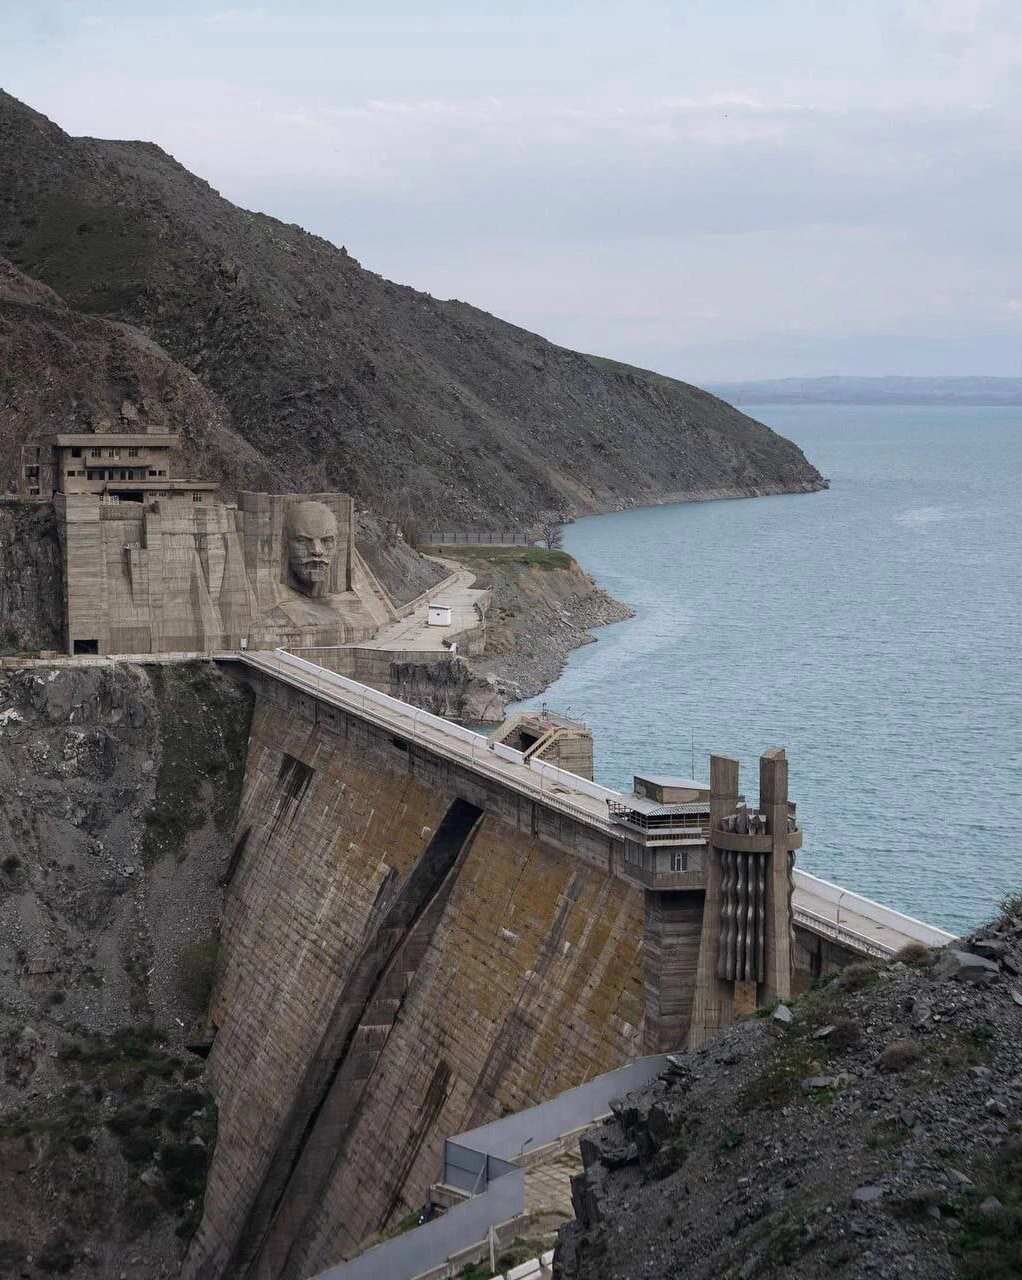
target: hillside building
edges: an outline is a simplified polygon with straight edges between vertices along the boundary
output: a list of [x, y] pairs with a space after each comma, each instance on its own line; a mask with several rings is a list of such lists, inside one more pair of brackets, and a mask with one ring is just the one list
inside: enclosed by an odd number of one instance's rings
[[55, 434], [43, 443], [22, 445], [21, 493], [27, 497], [49, 500], [56, 495], [95, 495], [109, 502], [145, 502], [151, 499], [178, 499], [199, 504], [212, 502], [218, 486], [215, 482], [173, 478], [171, 455], [179, 446], [179, 437], [170, 433], [86, 433]]

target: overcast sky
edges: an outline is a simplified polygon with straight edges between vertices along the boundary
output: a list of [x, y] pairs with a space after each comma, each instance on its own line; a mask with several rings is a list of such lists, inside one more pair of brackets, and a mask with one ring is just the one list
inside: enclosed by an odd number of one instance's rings
[[72, 133], [152, 139], [233, 201], [298, 223], [340, 244], [371, 269], [439, 296], [462, 298], [563, 343], [695, 380], [823, 374], [1022, 374], [1022, 0], [431, 0], [310, 0], [226, 6], [189, 0], [0, 0], [0, 84]]

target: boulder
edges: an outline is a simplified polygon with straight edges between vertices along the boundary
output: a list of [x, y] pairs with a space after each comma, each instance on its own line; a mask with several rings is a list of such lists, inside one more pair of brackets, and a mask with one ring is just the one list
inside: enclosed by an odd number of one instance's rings
[[935, 968], [935, 974], [939, 977], [953, 978], [960, 981], [979, 982], [998, 974], [1000, 968], [996, 962], [976, 954], [949, 947], [945, 949]]
[[883, 1187], [875, 1185], [865, 1185], [856, 1189], [852, 1195], [852, 1199], [855, 1203], [862, 1204], [866, 1204], [873, 1203], [879, 1200], [884, 1196], [885, 1192]]
[[971, 944], [971, 951], [980, 956], [994, 960], [1001, 960], [1009, 950], [1008, 945], [1003, 939], [980, 939]]

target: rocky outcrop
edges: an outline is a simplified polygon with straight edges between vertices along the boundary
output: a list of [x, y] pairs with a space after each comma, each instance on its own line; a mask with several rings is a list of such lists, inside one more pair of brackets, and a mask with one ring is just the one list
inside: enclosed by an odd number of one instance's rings
[[796, 446], [714, 397], [673, 379], [567, 350], [458, 301], [442, 302], [366, 271], [344, 251], [294, 226], [238, 209], [152, 144], [73, 138], [11, 97], [1, 94], [0, 245], [18, 269], [55, 290], [74, 311], [136, 325], [200, 381], [256, 453], [238, 451], [229, 482], [255, 490], [268, 487], [252, 468], [274, 471], [288, 488], [352, 493], [385, 516], [413, 513], [428, 524], [527, 523], [544, 511], [583, 513], [663, 500], [668, 496], [799, 491], [822, 486], [821, 477]]
[[474, 674], [471, 665], [463, 659], [456, 657], [437, 662], [396, 662], [390, 665], [390, 695], [435, 714], [462, 723], [498, 723], [503, 720], [504, 702], [502, 695], [506, 690], [493, 675], [481, 676]]
[[488, 610], [485, 654], [472, 660], [473, 669], [496, 680], [496, 687], [509, 701], [534, 696], [558, 677], [572, 649], [597, 641], [591, 629], [630, 618], [633, 610], [605, 593], [565, 552], [511, 547], [457, 549], [457, 558], [477, 574], [475, 586], [491, 590], [492, 598]]
[[0, 653], [10, 654], [28, 651], [50, 650], [63, 651], [64, 645], [63, 568], [57, 521], [52, 508], [46, 505], [15, 501], [0, 501]]
[[629, 1280], [682, 1275], [688, 1280], [789, 1276], [801, 1280], [832, 1274], [848, 1277], [974, 1277], [1015, 1274], [1021, 1258], [1018, 1229], [1022, 1211], [1022, 901], [1016, 897], [996, 922], [941, 954], [914, 945], [888, 965], [852, 964], [795, 1002], [788, 1018], [759, 1018], [734, 1027], [698, 1053], [681, 1054], [653, 1086], [613, 1104], [614, 1117], [581, 1143], [586, 1170], [572, 1186], [576, 1220], [563, 1230], [554, 1273], [561, 1280]]
[[154, 1021], [180, 1042], [189, 1002], [176, 987], [182, 952], [215, 934], [222, 877], [243, 773], [249, 709], [248, 698], [213, 666], [199, 663], [162, 666], [34, 666], [0, 673], [0, 795], [0, 838], [5, 868], [0, 895], [0, 1000], [31, 1018], [42, 1014], [103, 1034], [134, 1020]]
[[178, 1276], [183, 1249], [197, 1222], [216, 1124], [215, 1107], [204, 1083], [204, 1063], [185, 1046], [199, 1044], [217, 960], [220, 901], [244, 762], [250, 706], [246, 693], [211, 667], [198, 664], [167, 667], [37, 665], [0, 674], [0, 1118], [0, 1274], [36, 1278], [50, 1274], [123, 1275], [133, 1280]]
[[387, 593], [393, 603], [399, 606], [409, 603], [449, 575], [449, 569], [435, 560], [420, 554], [398, 533], [395, 526], [386, 523], [369, 511], [361, 510], [356, 513], [355, 534], [358, 552]]

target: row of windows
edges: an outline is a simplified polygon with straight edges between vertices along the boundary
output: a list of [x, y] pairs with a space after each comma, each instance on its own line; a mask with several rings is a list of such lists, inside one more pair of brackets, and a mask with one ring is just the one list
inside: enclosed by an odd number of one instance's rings
[[[84, 476], [90, 481], [111, 480], [143, 480], [147, 478], [146, 469], [111, 469], [89, 468], [85, 470], [67, 470], [65, 474], [69, 479]], [[149, 469], [148, 478], [161, 478], [167, 475], [166, 470]]]
[[[108, 448], [105, 455], [109, 458], [121, 458], [121, 448]], [[130, 458], [136, 458], [140, 456], [140, 447], [127, 447], [127, 456]], [[72, 447], [70, 451], [72, 458], [80, 458], [84, 455], [82, 447]], [[98, 448], [90, 448], [89, 455], [92, 458], [101, 458], [103, 455], [103, 449]]]
[[[146, 500], [153, 499], [168, 499], [179, 496], [184, 497], [184, 493], [175, 493], [171, 491], [150, 491], [146, 496]], [[108, 501], [117, 504], [123, 502], [142, 501], [141, 495], [134, 497], [128, 497], [123, 494], [108, 495]], [[203, 499], [203, 494], [194, 491], [191, 496], [193, 503], [201, 503]]]

